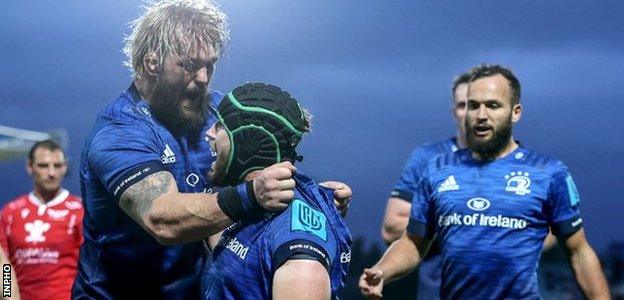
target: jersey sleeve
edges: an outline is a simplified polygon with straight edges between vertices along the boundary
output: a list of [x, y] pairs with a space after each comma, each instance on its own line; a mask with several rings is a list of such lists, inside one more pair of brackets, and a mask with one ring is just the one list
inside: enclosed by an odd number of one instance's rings
[[331, 264], [337, 245], [332, 232], [328, 227], [330, 223], [327, 216], [320, 210], [299, 199], [295, 198], [287, 210], [278, 216], [274, 222], [273, 231], [269, 245], [273, 269], [273, 273], [289, 259], [297, 258], [309, 259], [318, 261], [325, 266], [329, 273], [331, 269]]
[[118, 199], [129, 186], [154, 173], [168, 169], [162, 163], [159, 153], [164, 149], [159, 149], [156, 137], [152, 130], [146, 125], [139, 122], [134, 123], [127, 123], [111, 124], [101, 128], [93, 138], [86, 159], [95, 174], [105, 186], [108, 192]]
[[548, 202], [550, 206], [548, 220], [554, 235], [559, 236], [565, 236], [573, 234], [582, 227], [582, 221], [579, 208], [580, 198], [577, 188], [571, 176], [566, 167], [561, 164], [553, 175], [549, 189], [549, 197]]
[[2, 210], [1, 209], [0, 216], [0, 245], [4, 251], [8, 259], [10, 256], [9, 237], [11, 230], [10, 210], [6, 204]]
[[407, 232], [425, 238], [429, 239], [433, 238], [435, 231], [434, 207], [431, 195], [431, 188], [427, 177], [423, 176], [419, 182], [413, 197], [409, 221], [407, 227]]
[[426, 161], [424, 157], [424, 151], [421, 149], [416, 149], [410, 156], [405, 165], [399, 179], [393, 188], [391, 193], [391, 197], [399, 198], [406, 201], [411, 202], [418, 183], [422, 175], [422, 171], [426, 166]]

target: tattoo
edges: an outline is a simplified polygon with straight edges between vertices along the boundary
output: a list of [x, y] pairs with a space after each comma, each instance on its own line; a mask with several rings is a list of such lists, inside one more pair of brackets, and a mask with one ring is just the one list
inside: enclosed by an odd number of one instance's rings
[[165, 171], [161, 171], [150, 175], [129, 187], [122, 195], [119, 203], [122, 209], [136, 221], [140, 224], [142, 224], [143, 216], [151, 209], [154, 199], [161, 195], [166, 193], [170, 185], [175, 183], [175, 182], [170, 172]]

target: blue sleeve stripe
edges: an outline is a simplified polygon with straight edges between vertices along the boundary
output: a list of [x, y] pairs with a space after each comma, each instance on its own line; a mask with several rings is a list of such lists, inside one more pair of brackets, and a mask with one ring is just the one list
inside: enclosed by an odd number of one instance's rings
[[393, 189], [390, 195], [392, 197], [401, 199], [411, 203], [413, 198], [413, 193], [410, 191], [403, 190], [397, 189]]
[[555, 236], [567, 236], [571, 235], [575, 233], [582, 228], [582, 223], [583, 223], [582, 219], [579, 215], [575, 215], [575, 216], [565, 221], [554, 223], [552, 226], [552, 231]]
[[129, 187], [148, 176], [157, 172], [164, 171], [168, 171], [165, 166], [164, 167], [160, 161], [150, 161], [140, 164], [129, 169], [116, 176], [116, 178], [110, 186], [110, 191], [117, 201]]
[[316, 243], [305, 239], [295, 239], [287, 242], [276, 249], [272, 256], [273, 266], [273, 273], [287, 261], [294, 258], [301, 259], [303, 253], [303, 257], [309, 257], [319, 262], [330, 272], [330, 267], [331, 265], [329, 256], [324, 248], [323, 248]]
[[410, 218], [406, 231], [410, 233], [424, 238], [429, 239], [433, 238], [435, 231], [433, 227], [428, 224], [424, 223], [421, 222], [413, 218]]

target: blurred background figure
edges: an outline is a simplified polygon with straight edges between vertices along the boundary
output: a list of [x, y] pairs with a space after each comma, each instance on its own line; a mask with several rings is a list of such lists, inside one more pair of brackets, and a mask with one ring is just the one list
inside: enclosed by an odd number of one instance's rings
[[33, 182], [33, 191], [16, 198], [5, 205], [1, 212], [0, 223], [0, 242], [17, 275], [22, 299], [69, 299], [72, 284], [75, 276], [79, 249], [82, 242], [82, 224], [83, 212], [80, 198], [60, 186], [67, 171], [67, 160], [64, 152], [59, 144], [51, 140], [36, 142], [29, 152], [26, 169]]
[[[382, 237], [387, 244], [391, 244], [402, 236], [408, 223], [413, 194], [416, 189], [422, 173], [430, 160], [440, 155], [453, 152], [463, 148], [465, 144], [465, 137], [464, 122], [466, 111], [467, 88], [470, 74], [464, 73], [457, 76], [452, 84], [451, 91], [453, 102], [451, 111], [457, 127], [457, 132], [454, 137], [421, 146], [415, 149], [408, 160], [398, 181], [395, 185], [388, 200], [382, 228]], [[417, 295], [419, 299], [439, 299], [440, 275], [441, 262], [438, 242], [434, 241], [419, 267]]]

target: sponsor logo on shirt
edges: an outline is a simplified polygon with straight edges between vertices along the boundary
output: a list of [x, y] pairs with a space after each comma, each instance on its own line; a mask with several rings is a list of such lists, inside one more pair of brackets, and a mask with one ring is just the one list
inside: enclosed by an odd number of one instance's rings
[[459, 190], [460, 188], [456, 181], [454, 177], [454, 175], [451, 175], [441, 184], [437, 190], [439, 192], [443, 192], [455, 190]]
[[168, 144], [165, 144], [165, 148], [161, 157], [161, 160], [163, 164], [170, 164], [175, 162], [176, 160], [176, 158], [174, 152], [173, 152]]
[[482, 211], [488, 209], [490, 206], [490, 201], [484, 198], [472, 198], [467, 202], [467, 206], [471, 209], [475, 211]]
[[342, 264], [350, 263], [351, 259], [351, 252], [349, 249], [349, 252], [342, 252], [340, 256], [340, 260]]
[[507, 179], [507, 182], [505, 190], [509, 192], [512, 192], [518, 195], [522, 196], [531, 193], [530, 189], [531, 181], [529, 177], [529, 173], [520, 171], [518, 172], [512, 172], [506, 176], [505, 174], [505, 179]]
[[50, 228], [50, 224], [39, 220], [35, 220], [34, 222], [25, 224], [25, 230], [30, 234], [24, 238], [26, 242], [37, 243], [44, 242], [46, 239], [44, 235]]
[[296, 198], [292, 203], [291, 220], [291, 231], [303, 231], [311, 233], [322, 239], [323, 241], [327, 241], [326, 217], [322, 212], [311, 207], [306, 203]]
[[234, 238], [229, 239], [225, 248], [231, 251], [235, 254], [240, 258], [244, 260], [249, 249], [249, 247], [242, 244], [236, 237], [232, 237]]
[[[442, 227], [449, 226], [479, 226], [514, 229], [524, 229], [528, 225], [526, 220], [519, 218], [504, 216], [500, 214], [496, 215], [489, 215], [484, 213], [464, 214], [452, 213], [454, 214], [440, 215], [438, 221], [438, 226]], [[473, 198], [467, 201], [467, 206], [474, 211], [484, 211], [489, 208], [491, 204], [490, 201], [484, 198]]]
[[48, 263], [51, 264], [57, 264], [59, 256], [59, 251], [48, 249], [50, 248], [24, 248], [22, 249], [17, 249], [14, 254], [16, 265], [21, 265], [23, 264], [28, 265]]
[[194, 187], [196, 186], [200, 179], [198, 175], [194, 173], [190, 173], [186, 178], [186, 182], [189, 186]]
[[580, 217], [579, 219], [571, 223], [572, 227], [576, 227], [582, 223], [582, 219]]

